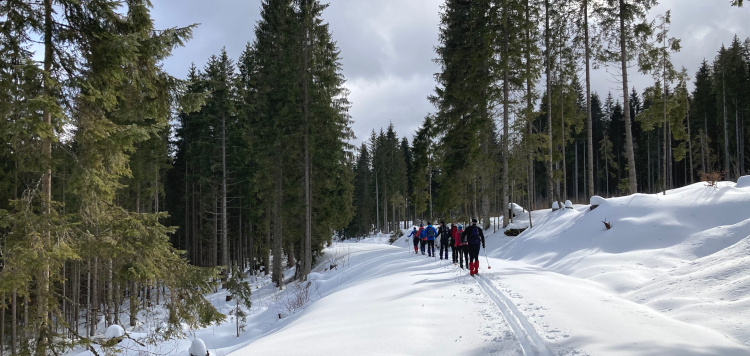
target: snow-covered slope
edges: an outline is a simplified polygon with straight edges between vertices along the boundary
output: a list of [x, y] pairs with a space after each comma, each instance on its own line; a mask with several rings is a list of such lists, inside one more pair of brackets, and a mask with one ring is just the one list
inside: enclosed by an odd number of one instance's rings
[[[453, 263], [413, 253], [411, 242], [403, 236], [390, 246], [387, 236], [375, 236], [356, 243], [337, 243], [328, 248], [307, 283], [287, 285], [283, 291], [275, 290], [267, 277], [253, 278], [253, 303], [245, 332], [236, 338], [233, 317], [224, 324], [190, 332], [190, 340], [177, 340], [146, 348], [126, 339], [124, 355], [138, 355], [140, 351], [186, 356], [194, 337], [202, 339], [211, 355], [455, 355], [750, 355], [750, 183], [739, 187], [730, 182], [722, 182], [717, 189], [701, 183], [659, 194], [602, 199], [594, 211], [587, 204], [557, 211], [541, 210], [532, 212], [533, 227], [515, 238], [487, 230], [487, 248], [480, 258], [480, 275], [472, 277]], [[234, 304], [225, 301], [225, 290], [209, 296], [222, 313], [230, 313]], [[147, 337], [152, 332], [145, 327], [126, 330], [132, 338]], [[514, 222], [517, 227], [528, 226], [528, 214], [521, 209]], [[163, 315], [154, 314], [152, 324], [158, 325]], [[602, 221], [612, 223], [608, 231]]]
[[[747, 320], [750, 309], [750, 187], [736, 188], [732, 182], [721, 182], [718, 188], [708, 187], [702, 182], [661, 194], [639, 194], [625, 197], [606, 199], [595, 211], [584, 205], [573, 210], [549, 211], [535, 223], [534, 227], [492, 252], [492, 256], [520, 261], [565, 275], [597, 282], [626, 299], [645, 305], [676, 319], [709, 327], [750, 345], [750, 327]], [[607, 230], [601, 221], [611, 221], [611, 229]]]

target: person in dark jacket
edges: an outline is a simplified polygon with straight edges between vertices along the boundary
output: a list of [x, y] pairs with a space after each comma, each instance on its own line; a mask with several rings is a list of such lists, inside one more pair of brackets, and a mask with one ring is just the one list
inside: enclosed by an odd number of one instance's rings
[[423, 255], [424, 255], [424, 248], [425, 250], [424, 244], [425, 240], [424, 239], [424, 231], [425, 229], [422, 223], [420, 223], [420, 226], [418, 231], [415, 237], [414, 243], [415, 245], [415, 253], [417, 253], [416, 248], [418, 243], [420, 246], [420, 248]]
[[416, 225], [413, 229], [413, 231], [409, 234], [407, 238], [413, 236], [413, 245], [415, 253], [416, 255], [418, 252], [418, 245], [420, 240], [419, 237], [419, 233], [416, 227]]
[[469, 259], [469, 263], [470, 275], [478, 274], [479, 262], [479, 257], [478, 259], [480, 248], [485, 248], [485, 240], [482, 229], [477, 226], [477, 219], [472, 219], [472, 225], [470, 226], [462, 233], [462, 239], [465, 235], [468, 241]]
[[440, 247], [439, 251], [440, 255], [440, 260], [444, 259], [448, 260], [448, 252], [450, 244], [449, 242], [450, 236], [450, 232], [449, 228], [445, 224], [445, 222], [441, 220], [440, 225], [438, 229], [438, 235], [440, 238]]

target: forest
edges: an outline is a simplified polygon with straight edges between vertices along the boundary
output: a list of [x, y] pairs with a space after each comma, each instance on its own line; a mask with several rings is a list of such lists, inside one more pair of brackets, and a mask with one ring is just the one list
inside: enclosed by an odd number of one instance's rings
[[[183, 337], [182, 325], [197, 328], [226, 319], [203, 296], [219, 288], [239, 288], [230, 275], [269, 274], [279, 289], [292, 280], [305, 280], [327, 243], [379, 233], [398, 235], [408, 224], [438, 220], [464, 221], [477, 216], [488, 229], [490, 217], [510, 218], [504, 211], [511, 201], [531, 209], [547, 209], [554, 200], [587, 203], [589, 197], [659, 192], [703, 180], [733, 180], [749, 172], [750, 92], [750, 39], [735, 37], [697, 68], [674, 68], [669, 57], [680, 49], [680, 40], [670, 35], [670, 13], [651, 14], [657, 0], [446, 0], [442, 9], [436, 60], [441, 65], [430, 101], [435, 106], [412, 137], [400, 136], [392, 126], [374, 129], [358, 148], [353, 146], [352, 119], [339, 48], [323, 15], [327, 5], [315, 0], [262, 0], [261, 17], [240, 58], [229, 58], [225, 50], [190, 68], [187, 78], [175, 78], [160, 66], [176, 47], [188, 45], [194, 26], [154, 29], [150, 1], [6, 0], [0, 6], [0, 354], [60, 354], [74, 345], [95, 345], [96, 335], [112, 324], [137, 326], [140, 313], [162, 305], [170, 314], [159, 338]], [[606, 65], [619, 68], [621, 92], [591, 93], [591, 67]], [[629, 76], [645, 75], [653, 79], [649, 88], [635, 88], [628, 83]], [[716, 6], [743, 6], [741, 0]], [[283, 275], [292, 266], [295, 275]]]

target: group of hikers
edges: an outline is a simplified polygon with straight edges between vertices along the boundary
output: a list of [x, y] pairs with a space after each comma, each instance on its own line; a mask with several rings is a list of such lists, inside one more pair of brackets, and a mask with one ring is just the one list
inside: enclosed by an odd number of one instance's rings
[[465, 261], [471, 276], [478, 274], [480, 247], [485, 249], [485, 238], [482, 230], [477, 224], [477, 219], [472, 219], [472, 225], [464, 229], [461, 224], [452, 223], [450, 228], [441, 220], [437, 229], [429, 222], [426, 227], [421, 223], [419, 228], [415, 227], [408, 237], [413, 237], [414, 253], [418, 254], [420, 249], [423, 256], [426, 252], [429, 257], [435, 256], [435, 240], [439, 238], [439, 256], [441, 260], [448, 260], [448, 248], [452, 253], [452, 260], [454, 264], [459, 264], [463, 270]]

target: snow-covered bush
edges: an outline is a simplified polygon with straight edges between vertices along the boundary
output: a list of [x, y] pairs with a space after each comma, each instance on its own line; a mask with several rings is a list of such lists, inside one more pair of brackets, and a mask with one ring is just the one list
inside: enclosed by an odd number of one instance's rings
[[565, 208], [568, 209], [573, 209], [573, 204], [570, 200], [566, 200], [565, 203]]
[[189, 350], [191, 356], [208, 356], [209, 354], [205, 345], [205, 344], [202, 339], [198, 338], [195, 338], [192, 342], [190, 347]]
[[557, 201], [553, 201], [552, 206], [552, 211], [556, 211], [560, 209], [559, 203]]
[[750, 187], [750, 175], [746, 175], [739, 178], [736, 185], [737, 188], [743, 188]]
[[299, 282], [293, 284], [287, 288], [287, 294], [286, 299], [282, 302], [284, 310], [286, 313], [290, 314], [296, 310], [305, 306], [310, 300], [312, 293], [317, 290], [317, 285], [313, 285], [311, 281]]
[[596, 195], [595, 195], [590, 198], [590, 209], [593, 210], [599, 206], [603, 204], [605, 204], [606, 200], [600, 196]]
[[119, 325], [113, 324], [106, 329], [105, 333], [105, 337], [108, 338], [116, 338], [121, 337], [125, 335], [125, 332], [123, 328]]

